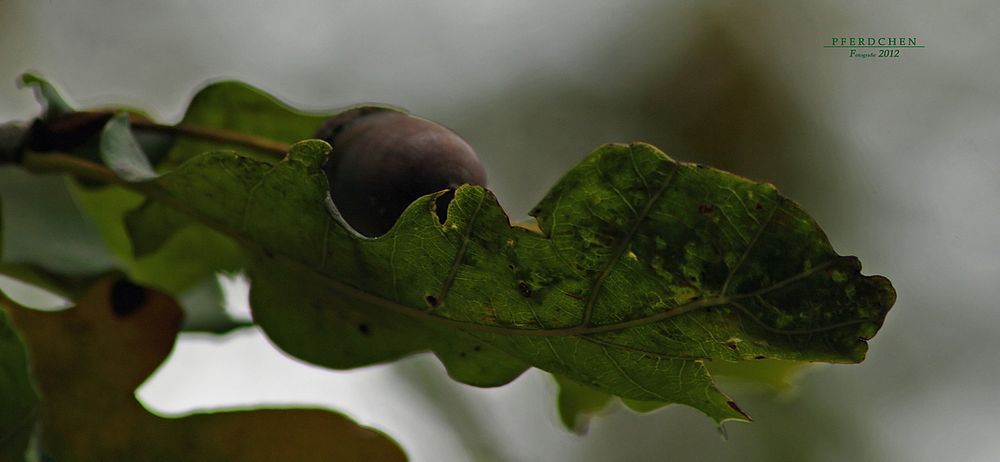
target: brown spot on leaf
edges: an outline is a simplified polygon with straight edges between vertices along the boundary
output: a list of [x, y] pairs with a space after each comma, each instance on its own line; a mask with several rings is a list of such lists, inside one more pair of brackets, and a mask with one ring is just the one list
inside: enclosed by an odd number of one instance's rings
[[698, 212], [701, 214], [706, 215], [710, 215], [714, 213], [715, 209], [714, 205], [710, 204], [700, 204], [698, 207]]
[[532, 294], [531, 288], [527, 283], [523, 281], [518, 281], [518, 289], [521, 295], [526, 298], [530, 298]]
[[496, 324], [497, 322], [496, 311], [494, 307], [487, 305], [482, 307], [483, 314], [481, 319], [484, 324]]
[[363, 335], [367, 336], [371, 335], [371, 330], [370, 326], [366, 323], [362, 323], [358, 325], [358, 331]]

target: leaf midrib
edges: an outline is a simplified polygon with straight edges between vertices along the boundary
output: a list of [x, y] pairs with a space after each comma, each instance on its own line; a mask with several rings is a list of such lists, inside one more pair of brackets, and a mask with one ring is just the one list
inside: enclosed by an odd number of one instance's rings
[[[636, 319], [614, 323], [588, 326], [581, 324], [567, 327], [538, 329], [486, 325], [442, 317], [392, 301], [342, 282], [325, 274], [320, 275], [328, 281], [333, 289], [364, 302], [387, 309], [395, 313], [414, 318], [464, 330], [492, 334], [543, 337], [562, 337], [591, 335], [615, 332], [647, 325], [662, 321], [695, 311], [723, 305], [733, 305], [740, 300], [757, 296], [779, 289], [790, 283], [808, 276], [834, 263], [837, 260], [831, 260], [809, 270], [753, 292], [734, 296], [722, 296], [699, 300], [678, 306], [666, 311]], [[789, 335], [805, 335], [873, 321], [872, 319], [858, 319], [809, 329], [791, 330], [775, 329], [763, 323], [757, 317], [750, 317], [754, 322], [773, 332]], [[288, 262], [303, 269], [309, 269], [296, 260], [280, 256]], [[746, 308], [736, 307], [746, 313]]]

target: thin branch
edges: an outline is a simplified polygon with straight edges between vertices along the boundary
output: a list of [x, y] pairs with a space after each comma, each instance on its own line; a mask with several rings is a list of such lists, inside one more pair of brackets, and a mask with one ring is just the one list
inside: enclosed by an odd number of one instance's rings
[[283, 158], [290, 148], [289, 144], [269, 139], [228, 130], [214, 128], [185, 125], [165, 125], [143, 120], [132, 119], [130, 123], [134, 129], [152, 131], [184, 136], [218, 142], [236, 144], [264, 152], [279, 159]]
[[126, 182], [120, 178], [111, 170], [104, 166], [70, 154], [59, 152], [52, 152], [38, 153], [29, 151], [24, 154], [21, 165], [30, 171], [37, 173], [67, 173], [83, 179], [119, 185], [134, 190], [134, 184]]

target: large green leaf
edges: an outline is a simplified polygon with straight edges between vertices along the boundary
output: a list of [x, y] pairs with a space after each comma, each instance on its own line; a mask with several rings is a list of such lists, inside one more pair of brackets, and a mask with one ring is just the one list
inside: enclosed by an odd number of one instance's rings
[[[798, 361], [859, 362], [895, 297], [885, 278], [862, 276], [857, 258], [837, 256], [816, 224], [799, 207], [767, 186], [709, 168], [676, 162], [646, 144], [604, 146], [567, 174], [532, 212], [541, 228], [536, 232], [512, 226], [490, 192], [476, 187], [460, 187], [449, 207], [447, 221], [440, 224], [434, 211], [435, 194], [415, 201], [386, 236], [368, 240], [350, 231], [328, 199], [326, 178], [320, 168], [330, 146], [320, 142], [300, 143], [284, 161], [274, 164], [275, 146], [310, 137], [325, 117], [297, 112], [258, 90], [236, 82], [220, 82], [199, 91], [177, 130], [178, 136], [164, 162], [153, 162], [166, 175], [154, 179], [122, 119], [113, 120], [104, 135], [123, 142], [102, 144], [101, 159], [127, 180], [149, 179], [131, 186], [153, 199], [134, 211], [139, 198], [112, 187], [113, 197], [83, 199], [113, 242], [129, 244], [137, 259], [151, 262], [150, 284], [197, 282], [184, 268], [222, 269], [219, 262], [242, 263], [242, 252], [234, 247], [233, 239], [249, 249], [254, 317], [279, 347], [302, 359], [340, 369], [390, 360], [415, 351], [434, 350], [456, 380], [482, 386], [503, 385], [531, 364], [593, 389], [621, 396], [630, 406], [645, 409], [671, 402], [689, 404], [718, 420], [748, 418], [712, 383], [707, 361], [746, 376], [745, 367], [727, 368], [725, 363], [770, 358]], [[173, 246], [179, 254], [157, 261], [151, 259]], [[124, 215], [131, 235], [126, 238], [120, 226]], [[232, 142], [245, 134], [255, 142]], [[242, 153], [228, 152], [199, 153], [232, 148]]]
[[859, 362], [895, 298], [886, 278], [862, 276], [857, 258], [838, 256], [813, 220], [769, 184], [760, 184], [704, 166], [676, 162], [647, 144], [603, 146], [570, 171], [533, 211], [543, 233], [513, 227], [490, 192], [470, 185], [458, 189], [442, 224], [434, 212], [435, 194], [416, 200], [387, 235], [369, 240], [354, 233], [326, 206], [328, 185], [320, 166], [329, 150], [327, 143], [310, 141], [297, 144], [285, 160], [275, 165], [225, 152], [207, 153], [140, 187], [155, 199], [243, 242], [253, 251], [251, 300], [255, 319], [280, 348], [309, 361], [341, 369], [386, 360], [426, 348], [435, 351], [456, 379], [480, 385], [498, 385], [514, 377], [526, 363], [631, 400], [686, 403], [718, 420], [745, 419], [746, 415], [715, 387], [703, 363], [708, 360], [740, 361], [767, 358], [837, 362]]
[[[401, 460], [406, 457], [388, 437], [362, 427], [341, 415], [318, 409], [263, 409], [221, 412], [204, 412], [177, 418], [162, 418], [146, 411], [134, 396], [134, 391], [168, 355], [173, 347], [181, 317], [180, 307], [167, 295], [137, 286], [115, 276], [99, 280], [71, 309], [55, 313], [34, 311], [10, 303], [3, 306], [30, 351], [31, 371], [42, 397], [38, 412], [30, 413], [32, 402], [24, 377], [23, 349], [7, 340], [13, 338], [0, 315], [0, 353], [3, 367], [21, 375], [11, 374], [18, 382], [3, 383], [0, 413], [17, 413], [18, 419], [0, 419], [0, 435], [8, 435], [7, 423], [24, 426], [30, 432], [35, 414], [40, 420], [39, 448], [52, 460], [102, 461], [107, 460], [151, 461], [180, 460], [198, 461], [351, 460]], [[10, 398], [18, 400], [15, 405], [5, 402]], [[0, 443], [0, 455], [7, 448]]]

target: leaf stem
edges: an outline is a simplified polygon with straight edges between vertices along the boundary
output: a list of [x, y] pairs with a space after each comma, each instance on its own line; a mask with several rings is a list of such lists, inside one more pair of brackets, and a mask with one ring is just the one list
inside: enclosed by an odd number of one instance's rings
[[284, 157], [289, 149], [289, 144], [269, 139], [223, 129], [179, 124], [175, 125], [166, 125], [144, 120], [138, 120], [132, 119], [131, 124], [134, 129], [151, 131], [202, 139], [216, 142], [236, 144], [266, 153], [279, 159]]
[[135, 189], [133, 184], [126, 182], [118, 177], [114, 172], [102, 165], [62, 152], [49, 152], [41, 153], [29, 151], [24, 154], [21, 165], [33, 173], [67, 173], [83, 179], [118, 185], [131, 189]]

